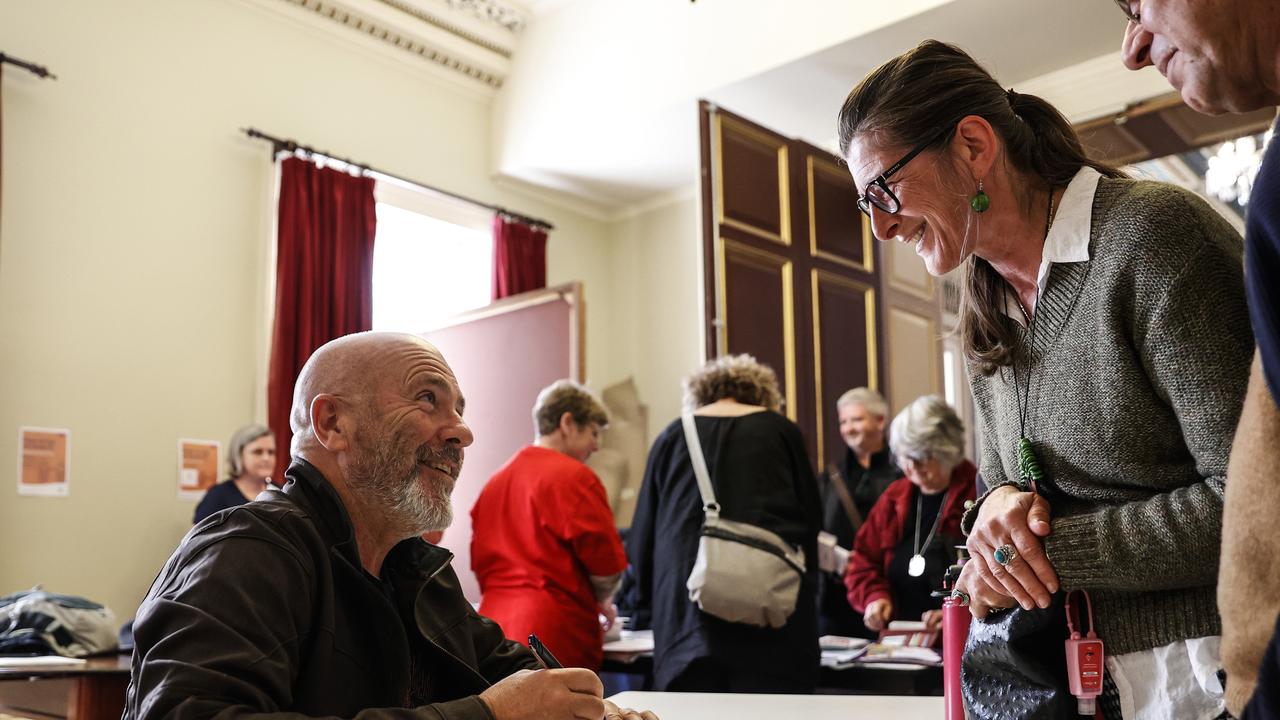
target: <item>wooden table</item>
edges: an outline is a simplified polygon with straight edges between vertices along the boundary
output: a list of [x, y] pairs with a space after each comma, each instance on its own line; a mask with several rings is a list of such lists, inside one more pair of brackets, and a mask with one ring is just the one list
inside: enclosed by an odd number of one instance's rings
[[130, 676], [130, 655], [122, 654], [89, 659], [83, 665], [40, 667], [36, 666], [0, 667], [0, 713], [40, 719], [63, 718], [70, 720], [119, 720], [124, 707], [125, 696]]
[[736, 720], [776, 720], [780, 718], [804, 718], [808, 720], [853, 720], [859, 718], [892, 718], [896, 720], [937, 720], [945, 715], [943, 699], [939, 697], [881, 696], [859, 695], [785, 695], [647, 692], [627, 691], [609, 698], [619, 706], [653, 711], [663, 720], [703, 720], [707, 718], [732, 718]]

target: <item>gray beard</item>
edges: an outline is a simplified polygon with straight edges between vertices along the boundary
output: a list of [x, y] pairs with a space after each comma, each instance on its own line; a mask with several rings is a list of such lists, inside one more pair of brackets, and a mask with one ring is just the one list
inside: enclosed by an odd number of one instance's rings
[[385, 521], [402, 536], [410, 537], [433, 531], [444, 530], [451, 524], [453, 517], [451, 498], [453, 483], [429, 479], [425, 485], [419, 481], [420, 463], [431, 457], [430, 449], [423, 445], [407, 456], [396, 451], [401, 445], [389, 434], [379, 430], [371, 437], [358, 431], [356, 439], [362, 449], [354, 454], [347, 469], [347, 482], [362, 498], [385, 513]]

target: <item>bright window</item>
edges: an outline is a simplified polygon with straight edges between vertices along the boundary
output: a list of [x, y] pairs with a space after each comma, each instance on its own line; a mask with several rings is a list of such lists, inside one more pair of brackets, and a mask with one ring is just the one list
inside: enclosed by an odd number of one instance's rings
[[419, 333], [446, 325], [452, 316], [491, 303], [493, 248], [490, 226], [491, 214], [472, 211], [403, 187], [389, 187], [387, 182], [378, 183], [377, 223], [373, 269], [373, 329]]

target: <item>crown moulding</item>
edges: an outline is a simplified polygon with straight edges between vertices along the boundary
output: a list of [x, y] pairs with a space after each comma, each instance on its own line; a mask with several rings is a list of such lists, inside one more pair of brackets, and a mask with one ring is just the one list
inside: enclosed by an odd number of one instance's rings
[[444, 0], [451, 9], [466, 11], [476, 17], [498, 25], [513, 33], [518, 33], [524, 29], [527, 21], [524, 13], [513, 6], [492, 0]]
[[[327, 23], [360, 33], [403, 59], [424, 61], [493, 90], [500, 88], [508, 72], [515, 38], [514, 31], [493, 23], [486, 26], [461, 9], [448, 11], [446, 3], [467, 0], [276, 0], [310, 11]], [[438, 14], [426, 9], [431, 5], [442, 11]]]

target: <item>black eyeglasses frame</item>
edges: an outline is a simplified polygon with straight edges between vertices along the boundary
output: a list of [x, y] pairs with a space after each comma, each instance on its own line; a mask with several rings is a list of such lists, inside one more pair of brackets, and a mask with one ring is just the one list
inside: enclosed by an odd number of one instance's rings
[[[868, 183], [867, 187], [857, 200], [857, 204], [861, 212], [870, 217], [870, 209], [872, 205], [884, 212], [890, 214], [896, 214], [901, 208], [900, 201], [888, 186], [887, 180], [904, 167], [919, 154], [945, 137], [949, 136], [954, 128], [950, 128], [914, 148], [889, 168]], [[889, 205], [878, 201], [869, 195], [872, 186], [878, 186], [893, 203]]]

